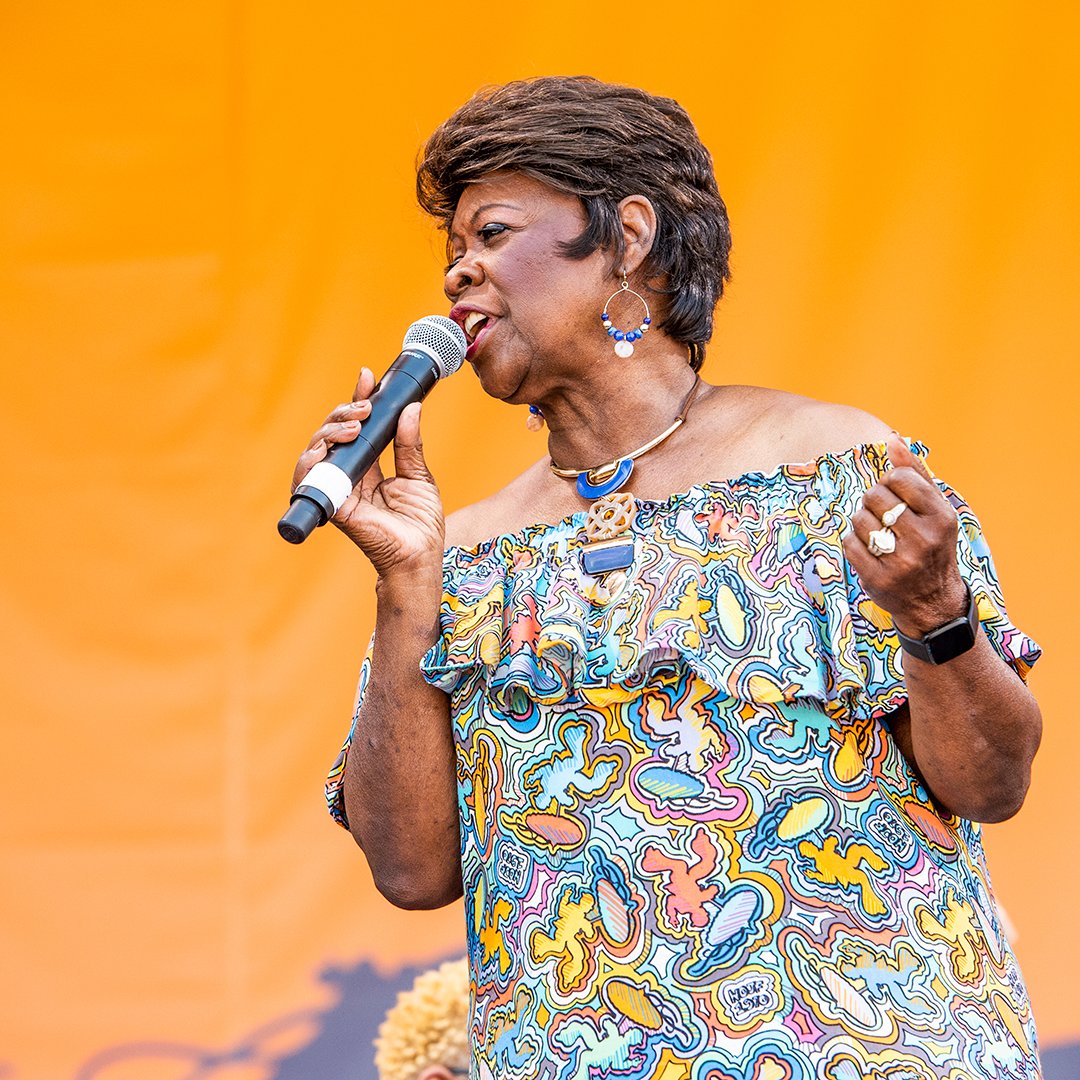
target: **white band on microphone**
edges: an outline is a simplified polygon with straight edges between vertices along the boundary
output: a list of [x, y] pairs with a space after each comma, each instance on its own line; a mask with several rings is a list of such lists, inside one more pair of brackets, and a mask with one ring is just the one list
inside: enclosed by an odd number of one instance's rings
[[322, 461], [315, 464], [300, 482], [298, 488], [306, 486], [313, 487], [322, 492], [331, 502], [336, 513], [353, 489], [353, 483], [347, 474], [340, 468], [330, 462]]

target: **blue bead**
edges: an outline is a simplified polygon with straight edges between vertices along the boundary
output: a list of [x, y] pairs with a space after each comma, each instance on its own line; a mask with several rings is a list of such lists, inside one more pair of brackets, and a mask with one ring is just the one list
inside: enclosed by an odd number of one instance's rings
[[650, 325], [651, 323], [651, 318], [647, 317], [642, 322], [646, 325]]
[[609, 315], [607, 311], [603, 311], [601, 315], [601, 321], [605, 321], [609, 319]]
[[607, 332], [608, 336], [613, 337], [618, 333], [614, 328], [608, 328]]
[[614, 337], [616, 341], [621, 341], [625, 339], [625, 334], [621, 331], [614, 331]]

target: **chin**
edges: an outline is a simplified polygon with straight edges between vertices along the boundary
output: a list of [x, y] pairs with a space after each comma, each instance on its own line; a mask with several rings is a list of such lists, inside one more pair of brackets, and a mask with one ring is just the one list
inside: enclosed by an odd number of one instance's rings
[[498, 358], [487, 355], [469, 361], [486, 395], [510, 404], [518, 404], [524, 401], [524, 397], [518, 397], [523, 379], [523, 375], [508, 364], [500, 362]]

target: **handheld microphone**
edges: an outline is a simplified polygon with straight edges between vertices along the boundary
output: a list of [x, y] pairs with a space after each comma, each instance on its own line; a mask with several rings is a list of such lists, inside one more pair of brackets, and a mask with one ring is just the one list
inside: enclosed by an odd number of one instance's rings
[[467, 348], [467, 340], [461, 328], [448, 317], [432, 315], [413, 322], [404, 335], [402, 351], [376, 385], [370, 398], [371, 409], [355, 441], [333, 445], [323, 460], [315, 464], [295, 490], [288, 509], [278, 523], [278, 532], [289, 543], [298, 544], [330, 519], [394, 437], [400, 415], [409, 404], [423, 400], [439, 379], [455, 372], [462, 364]]

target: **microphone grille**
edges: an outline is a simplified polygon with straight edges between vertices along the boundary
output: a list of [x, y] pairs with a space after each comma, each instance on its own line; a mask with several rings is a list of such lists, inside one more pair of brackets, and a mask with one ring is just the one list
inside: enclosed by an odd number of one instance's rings
[[445, 316], [429, 315], [418, 320], [409, 326], [403, 340], [403, 349], [420, 348], [438, 363], [440, 379], [453, 373], [462, 365], [468, 345], [464, 332], [455, 322]]

